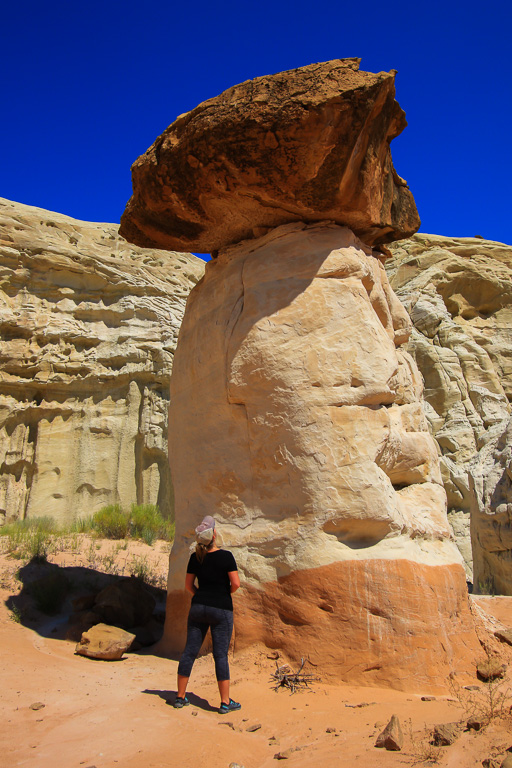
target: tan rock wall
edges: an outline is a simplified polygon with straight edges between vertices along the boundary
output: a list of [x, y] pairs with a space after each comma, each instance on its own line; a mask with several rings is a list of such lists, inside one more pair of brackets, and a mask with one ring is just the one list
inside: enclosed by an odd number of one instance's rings
[[469, 464], [469, 482], [471, 493], [470, 524], [474, 575], [474, 592], [481, 594], [497, 594], [512, 595], [512, 419], [494, 428], [486, 443]]
[[108, 503], [157, 502], [166, 515], [172, 512], [172, 486], [167, 459], [168, 384], [178, 330], [189, 290], [202, 275], [204, 263], [191, 255], [145, 250], [130, 245], [118, 236], [116, 225], [81, 222], [65, 216], [0, 199], [0, 520], [51, 514], [63, 522], [90, 514]]
[[[444, 484], [447, 493], [449, 514], [459, 547], [464, 556], [468, 576], [472, 578], [472, 556], [470, 538], [470, 510], [476, 503], [470, 479], [471, 467], [490, 439], [504, 430], [509, 418], [512, 393], [512, 247], [478, 238], [455, 238], [419, 234], [389, 246], [394, 256], [385, 264], [391, 284], [409, 312], [415, 327], [406, 348], [415, 360], [424, 379], [425, 412], [433, 435], [437, 441]], [[480, 549], [479, 536], [473, 535], [473, 545]], [[489, 472], [490, 466], [488, 457], [485, 462]], [[480, 552], [474, 552], [475, 558], [480, 558]]]

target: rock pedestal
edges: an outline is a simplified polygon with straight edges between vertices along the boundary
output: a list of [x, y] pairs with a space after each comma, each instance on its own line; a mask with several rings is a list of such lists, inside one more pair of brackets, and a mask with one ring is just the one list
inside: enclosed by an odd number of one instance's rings
[[265, 237], [226, 249], [207, 265], [205, 277], [190, 295], [176, 352], [171, 384], [170, 455], [176, 501], [176, 538], [170, 561], [168, 613], [162, 650], [179, 652], [184, 644], [187, 605], [183, 583], [194, 528], [203, 515], [214, 513], [224, 542], [235, 554], [244, 587], [236, 598], [236, 648], [259, 641], [297, 658], [307, 656], [325, 672], [345, 680], [405, 688], [442, 689], [448, 672], [468, 670], [479, 649], [468, 608], [465, 578], [460, 555], [450, 536], [435, 444], [428, 433], [421, 403], [422, 383], [413, 360], [399, 348], [411, 329], [407, 315], [391, 290], [380, 260], [346, 228], [331, 224], [289, 225], [274, 230]]
[[404, 114], [394, 99], [394, 73], [359, 73], [357, 59], [319, 64], [238, 85], [176, 120], [133, 167], [134, 194], [122, 219], [121, 233], [138, 244], [215, 251], [202, 280], [190, 294], [178, 342], [171, 383], [169, 451], [176, 501], [176, 537], [170, 557], [167, 616], [161, 652], [183, 650], [188, 602], [182, 587], [194, 529], [204, 515], [214, 515], [225, 543], [236, 557], [244, 587], [236, 597], [236, 649], [260, 641], [296, 659], [307, 657], [326, 675], [353, 682], [423, 690], [444, 688], [447, 673], [470, 671], [479, 647], [470, 616], [462, 560], [450, 532], [436, 446], [428, 432], [421, 401], [422, 381], [415, 362], [400, 346], [410, 337], [410, 319], [390, 287], [377, 248], [417, 230], [419, 221], [411, 193], [393, 168], [389, 143], [406, 126]]

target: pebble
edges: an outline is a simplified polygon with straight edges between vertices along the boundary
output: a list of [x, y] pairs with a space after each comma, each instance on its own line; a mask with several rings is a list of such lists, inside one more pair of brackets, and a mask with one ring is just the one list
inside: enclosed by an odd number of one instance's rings
[[36, 711], [41, 709], [45, 707], [46, 706], [44, 703], [40, 702], [35, 702], [30, 705], [29, 708]]
[[254, 732], [262, 728], [261, 724], [257, 723], [249, 726], [246, 728], [246, 732]]

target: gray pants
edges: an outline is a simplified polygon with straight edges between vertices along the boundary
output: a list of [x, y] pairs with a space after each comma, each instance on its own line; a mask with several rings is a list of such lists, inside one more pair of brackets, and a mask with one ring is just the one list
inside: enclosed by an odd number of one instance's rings
[[216, 678], [221, 681], [230, 679], [228, 659], [228, 651], [233, 628], [233, 611], [197, 604], [193, 604], [190, 609], [187, 627], [187, 638], [186, 645], [180, 660], [178, 668], [178, 675], [189, 677], [193, 666], [209, 628], [211, 632]]

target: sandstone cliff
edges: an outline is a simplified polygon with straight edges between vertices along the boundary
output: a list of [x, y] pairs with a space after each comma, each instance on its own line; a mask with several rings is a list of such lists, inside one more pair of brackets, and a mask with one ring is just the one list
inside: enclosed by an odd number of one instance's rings
[[204, 263], [190, 254], [146, 250], [130, 245], [118, 236], [117, 225], [83, 222], [56, 213], [0, 199], [0, 520], [50, 514], [64, 521], [90, 514], [107, 503], [157, 502], [165, 514], [171, 514], [172, 489], [167, 457], [167, 420], [169, 379], [177, 336], [189, 290], [203, 274]]
[[389, 246], [394, 257], [385, 263], [390, 282], [410, 314], [414, 327], [407, 349], [416, 361], [425, 381], [424, 395], [426, 416], [439, 448], [442, 475], [448, 499], [449, 517], [465, 559], [468, 576], [472, 577], [472, 556], [475, 562], [474, 586], [476, 591], [493, 586], [498, 590], [512, 595], [512, 574], [506, 575], [505, 558], [510, 557], [512, 528], [507, 504], [500, 495], [489, 491], [489, 484], [495, 487], [504, 473], [502, 436], [507, 430], [512, 394], [512, 247], [478, 238], [451, 238], [433, 235], [419, 234]]

